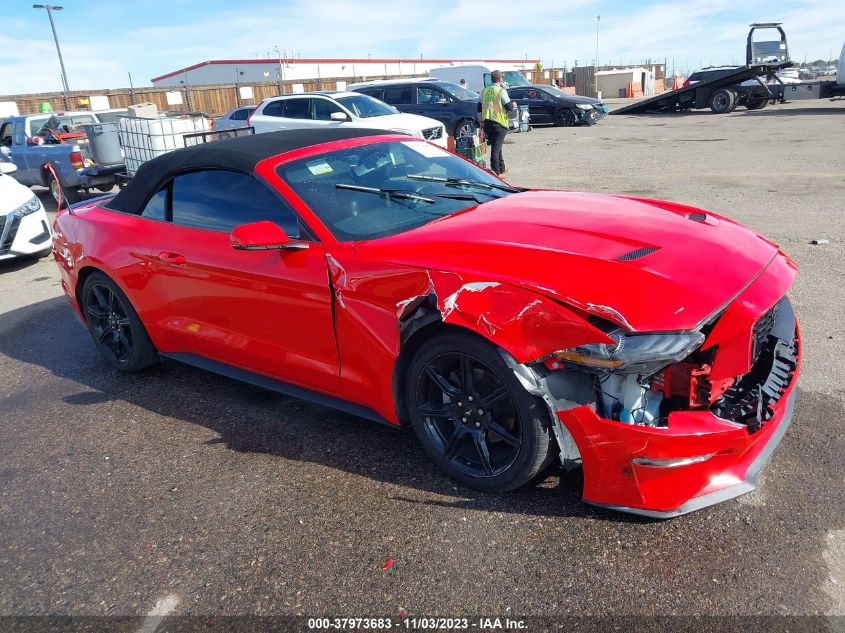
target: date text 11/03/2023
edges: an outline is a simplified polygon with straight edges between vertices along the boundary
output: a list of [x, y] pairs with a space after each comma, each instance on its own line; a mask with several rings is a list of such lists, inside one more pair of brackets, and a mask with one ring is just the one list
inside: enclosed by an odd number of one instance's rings
[[526, 630], [527, 626], [526, 622], [521, 619], [494, 617], [479, 617], [475, 618], [459, 617], [404, 617], [395, 619], [391, 618], [340, 617], [336, 618], [308, 618], [307, 625], [309, 630], [387, 630], [395, 628], [405, 630], [417, 631], [422, 630], [467, 630], [471, 629], [482, 631], [507, 630]]

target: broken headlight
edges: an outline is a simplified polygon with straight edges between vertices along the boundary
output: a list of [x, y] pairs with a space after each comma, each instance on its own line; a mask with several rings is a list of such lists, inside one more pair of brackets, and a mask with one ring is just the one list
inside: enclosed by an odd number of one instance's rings
[[558, 351], [553, 354], [555, 358], [593, 368], [619, 372], [649, 374], [686, 357], [704, 341], [705, 337], [701, 332], [649, 334], [627, 334], [618, 329], [607, 335], [614, 343], [588, 344]]

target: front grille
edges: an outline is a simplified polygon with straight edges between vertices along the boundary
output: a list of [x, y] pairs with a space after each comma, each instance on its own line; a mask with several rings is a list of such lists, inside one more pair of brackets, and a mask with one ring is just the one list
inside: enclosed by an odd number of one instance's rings
[[[713, 412], [721, 418], [744, 424], [748, 427], [749, 432], [753, 433], [760, 429], [773, 415], [772, 406], [777, 403], [791, 382], [797, 366], [798, 344], [797, 338], [790, 342], [770, 338], [761, 355], [760, 362], [723, 394], [725, 395], [712, 406]], [[759, 366], [769, 367], [768, 374], [761, 380]]]
[[443, 134], [443, 127], [435, 127], [422, 130], [423, 136], [426, 140], [433, 140], [441, 138]]
[[788, 301], [785, 297], [758, 320], [753, 329], [754, 362], [749, 372], [738, 378], [711, 407], [712, 411], [721, 418], [746, 425], [751, 433], [756, 432], [773, 416], [772, 406], [777, 403], [793, 380], [798, 364], [798, 340], [794, 337], [795, 329], [793, 320], [789, 335], [784, 330], [784, 324], [778, 324], [778, 332], [774, 331], [779, 312], [783, 309], [782, 319], [795, 319]]
[[9, 252], [14, 241], [20, 222], [20, 218], [14, 215], [11, 220], [12, 221], [7, 223], [5, 216], [2, 223], [7, 225], [0, 228], [0, 254], [5, 254]]
[[776, 303], [773, 307], [762, 316], [755, 324], [752, 331], [752, 363], [755, 363], [758, 359], [767, 342], [776, 321], [780, 304]]

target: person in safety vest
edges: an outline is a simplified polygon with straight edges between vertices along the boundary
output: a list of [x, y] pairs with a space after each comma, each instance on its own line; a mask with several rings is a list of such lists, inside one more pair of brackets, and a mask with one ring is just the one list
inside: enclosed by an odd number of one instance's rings
[[503, 73], [495, 69], [491, 74], [492, 84], [484, 89], [481, 93], [481, 100], [479, 105], [484, 133], [490, 145], [490, 166], [493, 172], [502, 176], [506, 171], [504, 160], [502, 154], [502, 148], [508, 129], [508, 110], [516, 109], [516, 103], [511, 101], [503, 84]]

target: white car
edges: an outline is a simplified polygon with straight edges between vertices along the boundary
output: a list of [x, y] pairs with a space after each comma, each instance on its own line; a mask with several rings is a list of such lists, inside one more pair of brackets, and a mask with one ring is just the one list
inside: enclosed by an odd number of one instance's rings
[[323, 92], [319, 93], [302, 93], [268, 98], [260, 103], [247, 121], [247, 125], [254, 127], [256, 133], [293, 129], [332, 127], [354, 127], [385, 130], [406, 134], [426, 140], [445, 148], [448, 144], [445, 126], [439, 121], [426, 117], [400, 112], [393, 107], [369, 96], [354, 92]]
[[47, 215], [38, 197], [27, 187], [19, 183], [10, 176], [17, 168], [13, 163], [0, 161], [0, 261], [23, 256], [41, 256], [50, 252], [53, 235]]

